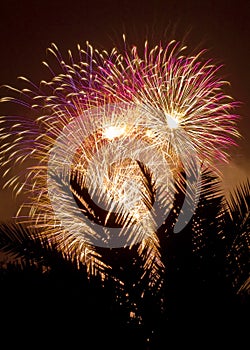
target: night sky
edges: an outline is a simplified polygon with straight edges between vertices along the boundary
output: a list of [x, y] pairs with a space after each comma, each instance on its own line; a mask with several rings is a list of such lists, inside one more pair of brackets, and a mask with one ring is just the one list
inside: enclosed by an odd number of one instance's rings
[[[97, 49], [109, 49], [121, 42], [122, 34], [126, 33], [129, 43], [142, 46], [146, 37], [154, 45], [160, 41], [180, 40], [184, 39], [191, 51], [197, 48], [205, 48], [209, 50], [208, 56], [225, 65], [223, 72], [227, 80], [231, 82], [230, 93], [234, 98], [242, 103], [241, 107], [236, 110], [241, 116], [238, 128], [243, 137], [239, 142], [239, 147], [231, 150], [232, 160], [223, 169], [225, 187], [229, 188], [243, 179], [250, 175], [250, 146], [250, 105], [249, 101], [250, 63], [250, 1], [169, 1], [165, 0], [143, 1], [134, 0], [130, 1], [123, 0], [67, 1], [43, 1], [10, 0], [0, 2], [0, 45], [1, 49], [0, 62], [0, 85], [5, 84], [20, 87], [17, 76], [25, 76], [37, 83], [43, 78], [47, 72], [41, 61], [47, 60], [46, 49], [54, 41], [64, 56], [69, 48], [74, 52], [78, 43], [84, 48], [87, 39]], [[18, 205], [18, 200], [11, 198], [9, 190], [1, 190], [1, 207], [0, 220], [10, 219]], [[2, 115], [9, 114], [14, 109], [8, 104], [0, 104]], [[7, 91], [0, 89], [1, 98]]]

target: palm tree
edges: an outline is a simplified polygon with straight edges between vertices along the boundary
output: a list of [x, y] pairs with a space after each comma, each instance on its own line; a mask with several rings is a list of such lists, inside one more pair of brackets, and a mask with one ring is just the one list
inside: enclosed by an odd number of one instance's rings
[[[59, 250], [41, 234], [21, 225], [3, 223], [0, 227], [0, 250], [9, 254], [13, 259], [0, 268], [1, 284], [1, 300], [7, 307], [1, 319], [28, 316], [29, 320], [23, 325], [14, 328], [35, 332], [39, 338], [49, 342], [50, 329], [59, 324], [62, 335], [52, 337], [53, 341], [66, 341], [62, 334], [67, 333], [67, 339], [71, 341], [71, 345], [85, 343], [85, 338], [89, 337], [93, 345], [115, 347], [126, 348], [132, 344], [137, 349], [165, 349], [167, 344], [174, 340], [176, 345], [183, 340], [181, 334], [187, 334], [192, 345], [198, 338], [193, 336], [194, 332], [215, 341], [216, 336], [232, 338], [233, 335], [244, 337], [244, 325], [243, 318], [249, 305], [249, 220], [250, 188], [249, 181], [235, 189], [232, 193], [231, 199], [227, 202], [221, 190], [218, 178], [208, 170], [203, 170], [199, 199], [194, 215], [179, 234], [174, 233], [174, 226], [180, 214], [185, 194], [185, 177], [183, 173], [182, 184], [177, 182], [173, 208], [164, 222], [157, 232], [160, 244], [161, 265], [152, 259], [149, 264], [147, 247], [139, 254], [138, 247], [110, 249], [98, 248], [100, 259], [108, 268], [98, 273], [90, 274], [83, 263], [72, 252]], [[148, 172], [142, 169], [149, 191], [149, 198], [153, 198], [154, 189]], [[157, 278], [152, 280], [152, 270], [157, 271]], [[189, 202], [190, 210], [194, 205], [191, 195]], [[238, 324], [242, 333], [236, 332]], [[117, 344], [117, 335], [121, 339]], [[186, 345], [189, 339], [185, 338]]]
[[[1, 328], [2, 339], [10, 326], [13, 333], [32, 332], [33, 336], [39, 337], [39, 343], [47, 343], [57, 346], [66, 346], [65, 341], [70, 341], [70, 346], [79, 345], [89, 336], [93, 347], [112, 345], [112, 337], [105, 334], [121, 334], [128, 320], [127, 311], [128, 306], [124, 302], [124, 295], [123, 290], [113, 278], [108, 276], [103, 280], [100, 274], [89, 275], [85, 265], [68, 252], [63, 252], [59, 250], [38, 233], [20, 225], [1, 225], [0, 243], [3, 250], [12, 254], [12, 261], [7, 262], [0, 270], [1, 290], [1, 300], [7, 306], [2, 308], [1, 316], [2, 324]], [[27, 341], [31, 338], [27, 337], [24, 343], [18, 338], [19, 345], [27, 346]], [[60, 334], [51, 331], [51, 329], [60, 329]], [[17, 324], [13, 324], [13, 319], [21, 319]], [[132, 335], [127, 332], [130, 339]], [[87, 345], [83, 343], [83, 348]]]
[[227, 263], [228, 275], [230, 276], [231, 282], [235, 291], [239, 289], [249, 277], [249, 260], [250, 238], [249, 231], [250, 233], [250, 182], [248, 179], [246, 182], [239, 185], [231, 194], [228, 200], [225, 200], [225, 208], [224, 223], [225, 237], [227, 241]]

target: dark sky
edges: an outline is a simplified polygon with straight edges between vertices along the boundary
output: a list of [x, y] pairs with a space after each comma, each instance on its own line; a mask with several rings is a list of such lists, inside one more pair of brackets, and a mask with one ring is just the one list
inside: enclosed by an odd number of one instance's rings
[[[243, 137], [237, 149], [232, 151], [232, 162], [224, 169], [225, 183], [230, 185], [246, 176], [250, 176], [250, 146], [250, 105], [249, 101], [250, 71], [250, 1], [180, 1], [156, 0], [152, 1], [124, 0], [112, 0], [52, 1], [9, 0], [0, 2], [0, 46], [1, 50], [0, 59], [0, 84], [6, 84], [17, 86], [17, 77], [23, 75], [37, 82], [44, 78], [45, 69], [41, 63], [46, 57], [46, 48], [54, 41], [63, 53], [68, 49], [74, 50], [79, 42], [83, 48], [88, 39], [95, 47], [111, 49], [121, 38], [121, 34], [125, 33], [130, 42], [139, 46], [143, 43], [146, 36], [155, 44], [162, 39], [168, 40], [175, 39], [180, 40], [187, 36], [187, 45], [193, 50], [197, 47], [209, 49], [210, 56], [225, 65], [224, 71], [227, 79], [232, 83], [230, 94], [237, 100], [242, 101], [242, 106], [238, 111], [242, 117], [239, 125], [240, 131]], [[10, 217], [13, 213], [14, 205], [9, 199], [9, 191], [1, 191], [1, 207], [0, 220]], [[2, 115], [8, 112], [8, 106], [0, 105]]]

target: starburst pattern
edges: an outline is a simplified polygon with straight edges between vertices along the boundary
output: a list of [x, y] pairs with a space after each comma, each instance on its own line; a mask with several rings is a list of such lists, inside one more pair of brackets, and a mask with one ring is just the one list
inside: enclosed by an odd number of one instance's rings
[[[202, 58], [203, 52], [193, 56], [184, 55], [185, 47], [181, 47], [180, 43], [172, 41], [164, 47], [160, 44], [151, 50], [146, 41], [144, 55], [140, 56], [136, 47], [119, 52], [115, 47], [110, 52], [94, 50], [88, 42], [84, 51], [78, 46], [79, 57], [77, 62], [69, 50], [69, 62], [65, 62], [56, 46], [52, 44], [49, 50], [58, 60], [59, 73], [45, 62], [52, 76], [49, 81], [41, 81], [38, 87], [25, 78], [20, 78], [29, 85], [20, 91], [9, 86], [12, 91], [21, 93], [21, 98], [10, 97], [2, 98], [3, 102], [12, 101], [20, 103], [35, 113], [35, 117], [7, 117], [10, 128], [3, 127], [1, 139], [3, 145], [1, 149], [3, 165], [7, 167], [6, 176], [11, 167], [32, 159], [35, 165], [28, 168], [22, 181], [18, 175], [6, 181], [6, 186], [12, 185], [17, 194], [26, 190], [31, 201], [27, 204], [29, 212], [25, 220], [20, 212], [17, 216], [40, 229], [62, 247], [66, 246], [77, 250], [84, 260], [93, 259], [94, 245], [110, 245], [111, 228], [120, 228], [119, 239], [122, 246], [138, 244], [141, 252], [147, 245], [150, 256], [158, 256], [156, 230], [167, 215], [172, 205], [174, 187], [172, 183], [173, 177], [177, 182], [180, 169], [184, 167], [186, 172], [189, 162], [204, 163], [214, 166], [214, 159], [226, 161], [228, 157], [228, 149], [239, 136], [236, 125], [237, 116], [232, 112], [237, 103], [223, 92], [225, 83], [217, 75], [220, 68]], [[6, 124], [6, 117], [0, 121]], [[11, 159], [5, 156], [11, 152]]]

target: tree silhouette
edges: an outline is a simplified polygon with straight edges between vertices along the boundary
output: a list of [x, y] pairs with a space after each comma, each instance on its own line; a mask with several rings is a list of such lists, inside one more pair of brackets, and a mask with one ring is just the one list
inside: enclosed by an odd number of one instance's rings
[[[226, 200], [220, 188], [219, 179], [208, 170], [203, 170], [201, 181], [200, 195], [195, 212], [191, 219], [179, 233], [174, 233], [174, 226], [181, 212], [185, 193], [185, 175], [182, 179], [183, 183], [176, 183], [176, 190], [172, 209], [157, 233], [159, 240], [160, 264], [152, 259], [149, 265], [147, 249], [139, 253], [137, 246], [111, 249], [105, 248], [96, 249], [100, 260], [104, 262], [99, 271], [89, 272], [77, 255], [67, 250], [61, 251], [39, 232], [25, 226], [12, 223], [5, 223], [0, 226], [0, 250], [8, 254], [9, 260], [2, 263], [0, 271], [2, 312], [1, 317], [2, 343], [7, 339], [10, 345], [16, 340], [28, 348], [38, 344], [64, 346], [68, 343], [71, 348], [86, 348], [89, 340], [93, 348], [106, 347], [112, 348], [165, 349], [173, 340], [176, 347], [181, 344], [202, 345], [200, 338], [206, 343], [238, 341], [238, 345], [246, 339], [246, 317], [249, 311], [249, 230], [250, 182], [241, 185], [233, 191], [230, 200]], [[15, 335], [13, 339], [7, 336], [8, 328]], [[191, 195], [189, 203], [190, 208], [194, 205]], [[157, 274], [157, 278], [152, 278], [152, 270]], [[98, 269], [98, 265], [94, 265], [92, 269]], [[145, 173], [146, 178], [150, 175]]]

